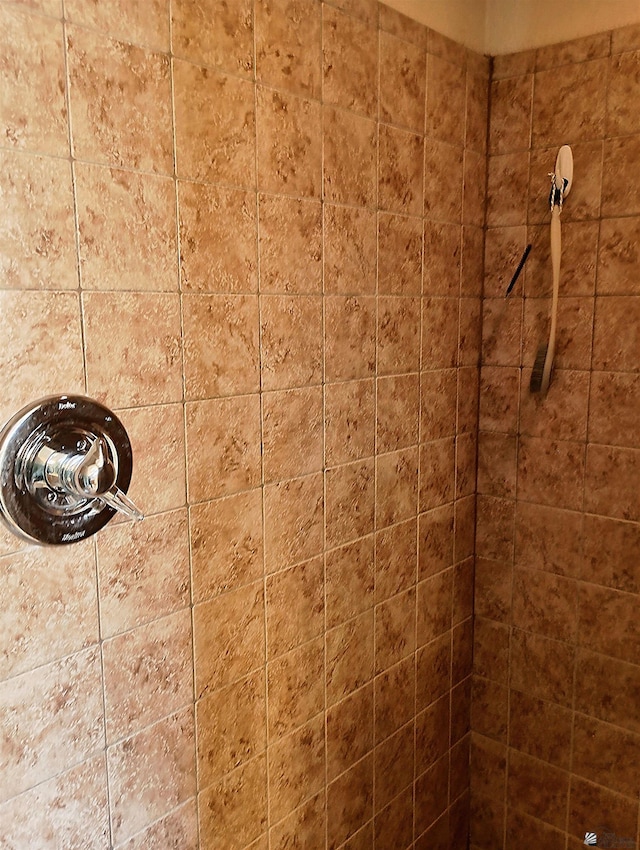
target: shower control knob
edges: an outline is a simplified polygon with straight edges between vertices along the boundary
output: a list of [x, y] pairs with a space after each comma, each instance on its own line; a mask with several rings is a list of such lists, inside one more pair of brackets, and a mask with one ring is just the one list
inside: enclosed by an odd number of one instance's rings
[[81, 396], [56, 396], [41, 400], [21, 410], [0, 430], [0, 518], [14, 533], [32, 542], [51, 544], [67, 544], [83, 539], [99, 530], [118, 512], [133, 520], [143, 520], [143, 515], [126, 494], [132, 474], [132, 454], [129, 438], [120, 420], [102, 404]]

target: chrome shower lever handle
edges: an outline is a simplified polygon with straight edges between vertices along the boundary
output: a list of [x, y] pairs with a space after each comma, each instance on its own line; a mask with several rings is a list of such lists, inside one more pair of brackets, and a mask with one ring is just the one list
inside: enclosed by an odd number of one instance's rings
[[144, 516], [129, 497], [115, 485], [110, 489], [97, 497], [110, 507], [123, 514], [129, 518], [136, 521], [144, 520]]

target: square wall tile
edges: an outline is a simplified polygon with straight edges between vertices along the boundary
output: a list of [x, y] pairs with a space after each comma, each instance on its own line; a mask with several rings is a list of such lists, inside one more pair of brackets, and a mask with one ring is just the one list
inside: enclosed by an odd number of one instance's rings
[[389, 33], [380, 31], [380, 117], [382, 121], [406, 127], [418, 133], [424, 132], [426, 83], [426, 54], [420, 46], [395, 37]]
[[269, 295], [261, 297], [261, 350], [262, 390], [274, 390], [321, 383], [323, 362], [322, 351], [322, 298], [313, 296], [290, 296]]
[[60, 160], [31, 155], [20, 152], [2, 151], [0, 155], [0, 184], [5, 214], [11, 226], [3, 227], [0, 237], [0, 268], [3, 280], [0, 286], [4, 289], [49, 289], [64, 290], [78, 288], [77, 264], [74, 248], [73, 198], [72, 177], [68, 163]]
[[322, 160], [321, 135], [321, 106], [318, 102], [258, 86], [256, 96], [258, 186], [261, 191], [308, 197], [321, 197]]
[[395, 296], [378, 297], [377, 353], [378, 357], [377, 367], [380, 374], [418, 371], [420, 363], [420, 299]]
[[98, 4], [81, 2], [83, 0], [65, 0], [65, 17], [73, 23], [103, 32], [113, 37], [164, 52], [169, 52], [169, 0], [152, 0], [142, 8], [125, 0], [107, 0]]
[[[221, 778], [201, 792], [198, 797], [199, 823], [199, 835], [203, 842], [224, 841], [230, 847], [239, 842], [242, 847], [265, 831], [267, 824], [267, 774], [266, 757], [261, 755]], [[248, 845], [257, 850], [263, 850], [264, 844], [257, 843]]]
[[0, 368], [3, 374], [13, 376], [4, 389], [0, 403], [0, 419], [5, 422], [24, 406], [36, 399], [52, 394], [85, 393], [79, 299], [77, 293], [0, 291], [0, 333], [3, 343], [0, 359]]
[[367, 457], [373, 455], [375, 442], [375, 386], [374, 379], [325, 384], [325, 395], [324, 425], [325, 429], [325, 458], [327, 466], [334, 466]]
[[147, 728], [136, 735], [109, 748], [107, 752], [110, 792], [111, 821], [115, 841], [121, 843], [153, 821], [175, 808], [195, 793], [194, 734], [193, 708], [186, 708]]
[[268, 574], [303, 561], [308, 560], [322, 551], [323, 543], [324, 498], [323, 477], [321, 472], [309, 476], [266, 486], [264, 490], [265, 556], [265, 568]]
[[324, 211], [324, 291], [328, 294], [354, 295], [359, 294], [374, 294], [376, 289], [377, 252], [376, 215], [374, 211], [356, 207], [339, 206], [325, 203], [323, 207]]
[[422, 219], [392, 215], [380, 214], [378, 220], [378, 290], [380, 294], [399, 295], [417, 295], [421, 294], [422, 278]]
[[259, 195], [259, 221], [260, 293], [311, 294], [322, 292], [322, 207], [319, 201], [294, 199], [286, 197]]
[[190, 399], [199, 399], [255, 392], [259, 391], [259, 309], [258, 296], [186, 294], [182, 299], [184, 346], [184, 366], [185, 396]]
[[322, 7], [314, 0], [277, 0], [273, 2], [261, 0], [255, 6], [255, 19], [257, 78], [263, 83], [279, 89], [285, 89], [317, 99], [320, 99], [322, 80], [321, 34], [322, 28]]
[[267, 599], [267, 651], [269, 659], [275, 657], [319, 635], [324, 630], [324, 568], [322, 556], [281, 571], [267, 577], [266, 587]]
[[427, 60], [426, 134], [434, 138], [458, 145], [463, 145], [465, 126], [464, 122], [466, 91], [466, 78], [465, 69], [439, 56], [429, 53]]
[[255, 232], [256, 228], [256, 202], [254, 193], [203, 184], [182, 181], [178, 182], [181, 286], [183, 291], [231, 293], [255, 293], [258, 288], [257, 257]]
[[193, 671], [191, 618], [187, 608], [105, 641], [102, 646], [106, 715], [106, 736], [109, 743], [138, 731], [191, 702], [193, 693]]
[[186, 408], [187, 467], [187, 485], [190, 502], [203, 501], [256, 487], [261, 481], [260, 452], [260, 402], [258, 394], [190, 403]]
[[381, 208], [411, 215], [420, 215], [423, 207], [423, 137], [418, 135], [384, 125], [379, 125], [378, 202]]
[[4, 58], [2, 70], [0, 74], [2, 96], [0, 113], [2, 117], [0, 124], [2, 135], [10, 147], [25, 149], [61, 157], [69, 157], [69, 145], [65, 96], [65, 72], [63, 31], [61, 22], [31, 14], [5, 4], [0, 11], [1, 52]]
[[83, 294], [83, 307], [87, 373], [87, 389], [90, 394], [114, 408], [178, 401], [182, 397], [180, 309], [178, 294], [120, 293], [93, 292]]
[[173, 143], [171, 129], [171, 91], [169, 59], [166, 55], [130, 45], [75, 26], [69, 26], [67, 36], [73, 153], [75, 158], [158, 173], [173, 174]]
[[74, 165], [78, 218], [81, 280], [83, 289], [174, 291], [178, 289], [175, 202], [175, 187], [172, 180], [161, 176], [137, 174], [127, 171], [78, 163]]
[[323, 11], [322, 45], [323, 49], [323, 101], [375, 118], [377, 117], [377, 87], [375, 83], [378, 71], [378, 42], [377, 31], [362, 21], [325, 4]]
[[[0, 678], [5, 679], [63, 657], [97, 642], [97, 590], [95, 580], [95, 560], [91, 545], [85, 541], [72, 547], [62, 547], [52, 550], [31, 546], [22, 553], [4, 557], [1, 561], [7, 595], [0, 618], [0, 626], [6, 638], [0, 656]], [[44, 631], [40, 625], [45, 621], [49, 627]]]
[[254, 70], [253, 47], [253, 13], [251, 0], [237, 0], [232, 4], [219, 0], [177, 0], [171, 4], [173, 54], [183, 59], [241, 76], [250, 77]]
[[207, 182], [220, 182], [248, 188], [255, 188], [255, 121], [254, 86], [248, 81], [175, 59], [173, 63], [177, 173], [179, 177]]
[[376, 176], [377, 126], [375, 122], [349, 112], [345, 112], [328, 106], [323, 106], [323, 193], [325, 201], [336, 203], [344, 203], [370, 207], [376, 204]]
[[376, 366], [376, 299], [372, 297], [350, 297], [330, 296], [325, 299], [325, 360], [326, 380], [333, 381], [367, 378], [374, 375]]
[[323, 399], [321, 387], [311, 387], [262, 394], [263, 415], [262, 424], [264, 477], [266, 482], [289, 479], [321, 470], [323, 465]]
[[0, 729], [3, 739], [15, 742], [11, 747], [4, 747], [0, 761], [3, 778], [3, 787], [0, 797], [3, 801], [59, 774], [100, 751], [104, 746], [104, 734], [99, 651], [96, 646], [10, 679], [0, 683], [0, 703], [3, 707]]
[[193, 618], [194, 626], [195, 678], [196, 699], [199, 699], [263, 666], [265, 662], [264, 624], [265, 620], [264, 595], [262, 580], [219, 596], [195, 606]]
[[258, 579], [263, 572], [262, 494], [260, 490], [256, 489], [190, 507], [190, 523], [193, 594], [194, 602], [198, 602]]
[[188, 531], [186, 510], [146, 517], [142, 523], [112, 523], [97, 537], [97, 553], [100, 602], [101, 636], [108, 637], [126, 631], [158, 617], [169, 614], [188, 605], [190, 598]]

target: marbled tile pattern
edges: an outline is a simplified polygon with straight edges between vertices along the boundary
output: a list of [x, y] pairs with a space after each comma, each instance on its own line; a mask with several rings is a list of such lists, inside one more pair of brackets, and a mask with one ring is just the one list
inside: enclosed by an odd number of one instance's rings
[[[630, 612], [638, 603], [640, 516], [637, 487], [639, 371], [637, 216], [639, 211], [637, 114], [632, 107], [639, 87], [637, 26], [495, 59], [491, 94], [478, 474], [478, 512], [476, 536], [474, 683], [472, 692], [471, 845], [475, 850], [506, 850], [529, 843], [531, 834], [550, 847], [578, 849], [589, 823], [604, 818], [612, 831], [634, 844], [639, 838], [637, 778], [640, 736], [634, 705], [638, 692], [637, 618]], [[563, 243], [556, 369], [546, 398], [529, 392], [530, 368], [548, 323], [551, 282], [547, 173], [553, 169], [559, 144], [572, 144], [575, 164], [574, 187], [563, 209]], [[507, 302], [502, 295], [527, 242], [533, 246], [521, 280]]]

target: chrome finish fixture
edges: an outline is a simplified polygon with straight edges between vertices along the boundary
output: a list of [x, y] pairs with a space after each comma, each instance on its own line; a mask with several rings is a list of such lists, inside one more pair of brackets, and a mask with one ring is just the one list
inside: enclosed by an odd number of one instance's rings
[[143, 520], [143, 515], [126, 495], [132, 472], [132, 457], [130, 441], [122, 423], [108, 408], [83, 396], [51, 396], [27, 406], [12, 418], [0, 432], [0, 517], [11, 531], [30, 542], [55, 545], [75, 542], [86, 538], [102, 528], [119, 511], [132, 520]]

